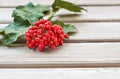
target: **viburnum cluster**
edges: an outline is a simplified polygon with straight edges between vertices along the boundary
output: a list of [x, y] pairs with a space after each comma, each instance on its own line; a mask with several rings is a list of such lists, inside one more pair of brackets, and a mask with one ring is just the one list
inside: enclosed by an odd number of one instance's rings
[[34, 23], [34, 25], [28, 29], [29, 30], [25, 33], [26, 37], [26, 41], [28, 48], [32, 49], [36, 49], [36, 48], [40, 51], [41, 51], [45, 48], [48, 48], [49, 47], [53, 49], [58, 46], [63, 44], [63, 40], [69, 37], [68, 34], [65, 34], [61, 26], [57, 24], [52, 25], [52, 22], [47, 20], [42, 20], [44, 19], [40, 20]]

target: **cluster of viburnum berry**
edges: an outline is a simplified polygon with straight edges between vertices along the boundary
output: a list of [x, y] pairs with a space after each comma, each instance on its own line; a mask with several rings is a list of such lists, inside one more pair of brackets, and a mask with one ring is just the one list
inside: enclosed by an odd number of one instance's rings
[[49, 47], [53, 49], [58, 46], [63, 44], [63, 40], [66, 38], [68, 38], [68, 34], [65, 34], [61, 26], [56, 24], [52, 25], [51, 21], [45, 20], [41, 20], [36, 22], [35, 22], [33, 26], [29, 28], [27, 32], [25, 33], [26, 37], [26, 42], [28, 46], [28, 48], [33, 49], [39, 48], [37, 49], [40, 51], [42, 51], [44, 48], [48, 48]]

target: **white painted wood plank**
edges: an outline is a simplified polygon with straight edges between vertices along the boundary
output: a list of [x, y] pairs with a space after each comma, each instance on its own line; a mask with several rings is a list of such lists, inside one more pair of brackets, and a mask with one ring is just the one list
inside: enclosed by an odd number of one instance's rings
[[66, 68], [57, 69], [59, 68], [56, 68], [52, 69], [0, 69], [0, 79], [36, 79], [40, 78], [45, 79], [53, 79], [51, 78], [58, 79], [99, 79], [97, 78], [104, 79], [120, 79], [120, 68], [95, 68], [89, 69], [91, 68], [84, 69], [80, 68], [76, 68], [68, 69], [70, 68], [64, 69]]
[[[87, 12], [83, 12], [82, 15], [78, 15], [77, 13], [75, 14], [71, 12], [64, 10], [59, 11], [56, 15], [57, 15], [57, 17], [53, 19], [57, 19], [68, 22], [97, 22], [112, 21], [120, 21], [120, 10], [119, 12], [120, 7], [84, 7], [89, 11]], [[1, 17], [0, 20], [1, 24], [3, 22], [10, 22], [12, 21], [12, 17], [11, 16], [13, 8], [4, 8], [0, 9], [0, 13]]]
[[119, 41], [119, 35], [120, 37], [119, 31], [120, 33], [120, 29], [119, 25], [120, 27], [119, 23], [70, 23], [74, 25], [75, 25], [78, 30], [77, 33], [71, 35], [70, 38], [72, 40], [77, 40], [82, 42], [83, 41]]
[[[4, 7], [9, 6], [7, 7], [12, 6], [13, 7], [19, 5], [24, 5], [28, 3], [29, 2], [33, 2], [35, 4], [39, 4], [37, 3], [47, 5], [51, 5], [54, 0], [0, 0], [0, 7]], [[68, 1], [81, 5], [120, 5], [120, 0], [66, 0], [64, 1]]]
[[15, 68], [20, 68], [43, 67], [107, 67], [116, 67], [120, 66], [120, 43], [67, 43], [62, 46], [58, 47], [54, 50], [50, 50], [50, 49], [44, 51], [40, 53], [39, 52], [28, 49], [26, 46], [18, 47], [19, 46], [11, 47], [0, 46], [0, 67], [3, 68], [10, 68], [8, 67]]
[[[112, 42], [114, 41], [115, 42], [119, 41], [120, 43], [120, 23], [70, 23], [74, 25], [75, 25], [78, 30], [77, 33], [71, 34], [70, 36], [70, 40], [68, 41], [73, 42], [98, 42], [96, 41], [101, 42], [99, 41], [104, 42], [102, 41], [106, 42], [104, 41], [109, 42], [111, 41]], [[0, 24], [0, 28], [7, 26], [9, 24]], [[67, 40], [66, 42], [68, 42]]]

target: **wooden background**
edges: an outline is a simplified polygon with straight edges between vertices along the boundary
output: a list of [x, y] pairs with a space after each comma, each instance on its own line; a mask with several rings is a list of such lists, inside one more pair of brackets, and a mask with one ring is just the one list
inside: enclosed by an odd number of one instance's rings
[[52, 78], [57, 79], [99, 79], [97, 78], [106, 79], [120, 79], [120, 75], [119, 77], [120, 72], [119, 68], [105, 69], [100, 68], [98, 69], [94, 68], [90, 69], [89, 68], [85, 69], [77, 68], [78, 69], [71, 68], [73, 69], [51, 69], [47, 68], [49, 69], [10, 69], [12, 70], [8, 69], [1, 69], [0, 72], [0, 78], [3, 79], [36, 79], [40, 78], [44, 79], [48, 79]]
[[[84, 12], [80, 15], [81, 14], [75, 14], [71, 12], [64, 10], [64, 9], [60, 11], [56, 14], [58, 16], [57, 17], [53, 19], [59, 19], [67, 23], [75, 24], [78, 31], [76, 34], [72, 34], [69, 41], [66, 41], [65, 45], [59, 47], [54, 50], [47, 50], [42, 52], [44, 53], [40, 53], [30, 50], [25, 46], [17, 47], [10, 47], [0, 46], [1, 51], [0, 52], [0, 67], [99, 67], [103, 66], [105, 67], [120, 66], [120, 21], [120, 5], [120, 0], [75, 0], [71, 0], [71, 2], [81, 5], [88, 10], [88, 12]], [[34, 4], [39, 3], [47, 5], [49, 5], [54, 1], [52, 0], [0, 0], [0, 16], [1, 14], [0, 23], [0, 28], [4, 27], [9, 24], [8, 23], [12, 22], [13, 18], [12, 19], [11, 14], [15, 6], [27, 4], [29, 2], [33, 2]], [[64, 12], [66, 14], [61, 14]], [[43, 52], [48, 52], [47, 54]]]
[[[17, 68], [15, 69], [0, 69], [0, 78], [4, 79], [23, 78], [27, 78], [31, 79], [43, 77], [44, 79], [48, 79], [49, 77], [57, 79], [68, 78], [72, 79], [76, 78], [80, 78], [93, 79], [100, 78], [119, 79], [120, 68], [113, 68], [114, 67], [120, 67], [120, 0], [67, 0], [82, 6], [88, 10], [88, 12], [84, 12], [81, 14], [75, 14], [65, 10], [60, 10], [57, 14], [56, 13], [57, 17], [53, 19], [59, 19], [67, 23], [75, 24], [78, 31], [76, 34], [72, 34], [69, 41], [65, 41], [65, 45], [58, 47], [54, 50], [47, 50], [42, 52], [44, 53], [38, 53], [40, 52], [30, 50], [25, 46], [14, 47], [10, 47], [0, 46], [0, 68]], [[39, 3], [42, 4], [49, 5], [54, 1], [52, 0], [0, 0], [0, 28], [2, 28], [9, 24], [8, 23], [12, 22], [13, 18], [11, 16], [12, 11], [16, 6], [20, 5], [24, 5], [28, 3], [28, 2], [32, 2], [35, 4]], [[52, 73], [51, 75], [45, 76], [45, 74], [50, 74], [48, 73]], [[9, 75], [10, 73], [14, 74], [17, 73], [14, 77], [14, 75]], [[107, 67], [103, 69], [97, 67]], [[31, 76], [28, 76], [27, 73], [32, 74]], [[29, 68], [27, 69], [18, 69], [20, 68]], [[39, 68], [37, 69], [29, 69], [31, 68]], [[84, 69], [82, 68], [87, 68], [88, 69]], [[61, 74], [62, 76], [59, 75]]]

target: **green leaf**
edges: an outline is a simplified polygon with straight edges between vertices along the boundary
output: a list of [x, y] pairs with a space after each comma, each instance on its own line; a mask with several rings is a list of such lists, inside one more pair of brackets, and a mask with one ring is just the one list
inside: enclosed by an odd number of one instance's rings
[[5, 28], [3, 37], [1, 41], [2, 44], [4, 45], [8, 45], [14, 43], [20, 36], [24, 35], [26, 31], [29, 27], [29, 25], [23, 25], [17, 22], [13, 22], [10, 24]]
[[63, 26], [65, 25], [64, 22], [57, 20], [56, 21], [52, 21], [52, 24], [57, 24]]
[[5, 34], [14, 33], [20, 33], [25, 34], [25, 32], [29, 27], [29, 25], [23, 25], [17, 22], [13, 22], [9, 24], [5, 29]]
[[9, 33], [11, 34], [6, 34], [8, 35], [4, 34], [2, 39], [1, 40], [1, 44], [5, 45], [9, 45], [17, 40], [18, 37], [22, 35], [15, 33]]
[[65, 33], [72, 33], [77, 31], [76, 27], [75, 26], [70, 24], [67, 24], [62, 27]]
[[62, 7], [60, 6], [59, 5], [61, 1], [62, 0], [54, 0], [53, 5], [52, 3], [52, 8], [54, 12], [56, 12]]
[[32, 25], [33, 25], [34, 22], [37, 21], [43, 17], [48, 13], [45, 13], [50, 11], [50, 8], [48, 6], [38, 5], [36, 6], [31, 3], [28, 4], [24, 6], [20, 6], [16, 7], [17, 8], [13, 11], [12, 16], [13, 18], [14, 16], [14, 22], [10, 23], [4, 30], [0, 30], [0, 32], [3, 36], [3, 38], [1, 40], [1, 44], [5, 45], [9, 45], [15, 42], [16, 40], [17, 42], [17, 39], [24, 35], [25, 35], [26, 30]]
[[77, 32], [77, 30], [75, 26], [70, 24], [65, 24], [61, 21], [60, 21], [56, 20], [58, 21], [54, 21], [51, 23], [61, 25], [63, 30], [64, 30], [65, 33], [70, 33]]
[[36, 21], [37, 21], [43, 17], [46, 13], [47, 12], [51, 9], [47, 6], [39, 5], [35, 6], [31, 3], [30, 3], [25, 6], [20, 6], [16, 7], [16, 8], [13, 12], [12, 17], [14, 17], [14, 21], [20, 22], [27, 21], [31, 24], [32, 24]]
[[4, 34], [4, 29], [0, 29], [0, 33], [1, 35]]
[[73, 12], [81, 12], [82, 10], [86, 10], [85, 9], [81, 7], [70, 2], [65, 1], [61, 0], [55, 0], [53, 4], [52, 5], [53, 11], [55, 11], [55, 12], [59, 10], [61, 8], [63, 8]]

